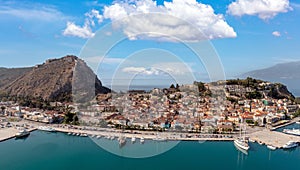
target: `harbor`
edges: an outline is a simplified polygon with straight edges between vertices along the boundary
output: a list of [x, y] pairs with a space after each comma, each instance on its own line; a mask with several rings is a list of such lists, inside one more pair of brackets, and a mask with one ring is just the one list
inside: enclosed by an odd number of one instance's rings
[[300, 137], [298, 136], [290, 135], [280, 132], [275, 131], [271, 131], [267, 129], [263, 129], [265, 130], [257, 131], [247, 135], [250, 137], [250, 140], [257, 142], [261, 144], [267, 145], [274, 146], [277, 148], [282, 148], [283, 146], [284, 145], [290, 141], [299, 142], [300, 142]]
[[[17, 132], [18, 132], [20, 131], [16, 128], [12, 127], [4, 129], [2, 129], [0, 131], [0, 142], [10, 139], [15, 138]], [[30, 128], [28, 128], [27, 131], [31, 132], [37, 129], [34, 127]]]

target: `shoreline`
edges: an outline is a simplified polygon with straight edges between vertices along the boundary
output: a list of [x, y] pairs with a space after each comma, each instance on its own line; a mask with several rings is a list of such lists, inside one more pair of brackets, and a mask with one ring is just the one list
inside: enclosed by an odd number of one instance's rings
[[[19, 124], [26, 124], [30, 132], [37, 130], [37, 126], [49, 126], [53, 128], [58, 132], [65, 133], [85, 134], [89, 136], [99, 136], [104, 137], [109, 139], [109, 137], [116, 138], [120, 137], [120, 136], [128, 138], [143, 138], [148, 140], [175, 141], [234, 141], [239, 135], [235, 133], [229, 134], [203, 134], [199, 133], [177, 132], [164, 132], [128, 130], [124, 130], [105, 128], [88, 127], [80, 126], [58, 125], [57, 124], [53, 125], [23, 120], [15, 123], [15, 125]], [[257, 130], [247, 134], [248, 137], [254, 141], [268, 145], [271, 145], [280, 148], [287, 142], [292, 139], [300, 143], [300, 137], [298, 136], [290, 135], [279, 132], [274, 131], [272, 127], [272, 129], [263, 129]], [[16, 133], [16, 132], [20, 131], [15, 127], [9, 127], [11, 128], [0, 129], [0, 142], [8, 140], [14, 138]], [[294, 123], [300, 119], [296, 119], [279, 126], [275, 127], [276, 129], [287, 126]]]

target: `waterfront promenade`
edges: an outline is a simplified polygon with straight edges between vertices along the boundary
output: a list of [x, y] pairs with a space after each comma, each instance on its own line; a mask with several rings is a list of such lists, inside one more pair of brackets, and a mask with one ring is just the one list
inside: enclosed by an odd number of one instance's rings
[[[85, 127], [81, 126], [59, 125], [49, 125], [57, 131], [65, 133], [80, 134], [86, 134], [90, 136], [94, 136], [111, 137], [117, 138], [121, 136], [128, 138], [142, 138], [150, 140], [163, 140], [186, 141], [232, 141], [240, 135], [234, 134], [203, 134], [195, 133], [173, 132], [166, 132], [144, 131], [138, 131], [124, 130], [109, 128], [105, 128]], [[269, 145], [275, 146], [278, 148], [280, 148], [289, 141], [293, 141], [300, 142], [300, 137], [286, 134], [279, 132], [269, 130], [265, 128], [256, 127], [254, 128], [248, 128], [247, 136], [249, 136], [252, 140]], [[10, 127], [8, 128], [0, 129], [0, 141], [2, 141], [13, 138], [18, 131], [17, 127]], [[16, 122], [15, 121], [14, 125], [22, 125], [26, 124], [29, 131], [35, 130], [39, 126], [45, 126], [45, 124], [36, 122], [24, 121]]]

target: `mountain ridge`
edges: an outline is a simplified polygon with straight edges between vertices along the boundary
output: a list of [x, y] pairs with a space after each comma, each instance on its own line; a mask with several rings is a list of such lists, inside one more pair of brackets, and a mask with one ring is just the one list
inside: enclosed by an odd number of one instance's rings
[[240, 75], [239, 77], [245, 78], [246, 77], [251, 77], [259, 79], [261, 79], [273, 82], [279, 82], [285, 84], [296, 96], [300, 96], [300, 74], [298, 73], [300, 69], [300, 61], [296, 61], [292, 62], [280, 63], [273, 66], [267, 68], [250, 71]]
[[[77, 57], [72, 55], [68, 55], [62, 58], [54, 59], [50, 59], [46, 60], [43, 64], [39, 64], [24, 72], [11, 77], [4, 85], [0, 86], [0, 91], [5, 94], [10, 96], [36, 98], [40, 98], [47, 101], [72, 101], [73, 97], [74, 88], [77, 88], [77, 94], [83, 94], [87, 91], [93, 90], [93, 94], [89, 94], [93, 96], [99, 93], [107, 93], [111, 90], [103, 86], [101, 82], [91, 69], [87, 66], [85, 62]], [[91, 89], [85, 89], [84, 83], [88, 83], [91, 85]], [[87, 78], [91, 78], [93, 80], [87, 80]], [[75, 84], [75, 79], [78, 80]], [[86, 79], [82, 82], [81, 79]], [[6, 77], [9, 77], [7, 74]], [[84, 76], [86, 77], [79, 77]]]

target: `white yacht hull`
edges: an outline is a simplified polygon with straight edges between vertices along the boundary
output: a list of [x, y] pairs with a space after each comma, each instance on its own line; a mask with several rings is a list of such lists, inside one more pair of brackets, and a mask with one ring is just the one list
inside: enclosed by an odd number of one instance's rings
[[241, 149], [246, 150], [244, 151], [248, 151], [250, 147], [248, 146], [246, 146], [243, 144], [238, 140], [234, 140], [234, 144]]

